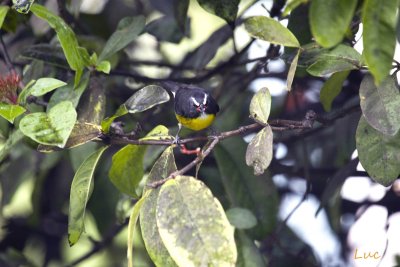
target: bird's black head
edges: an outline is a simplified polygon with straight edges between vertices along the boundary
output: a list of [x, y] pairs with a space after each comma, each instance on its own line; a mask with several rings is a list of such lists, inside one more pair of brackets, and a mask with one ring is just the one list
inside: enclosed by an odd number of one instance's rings
[[183, 88], [178, 90], [175, 96], [175, 112], [179, 115], [190, 118], [194, 118], [199, 116], [203, 113], [208, 114], [215, 114], [219, 112], [219, 107], [214, 98], [204, 90], [200, 88], [193, 88], [187, 89]]

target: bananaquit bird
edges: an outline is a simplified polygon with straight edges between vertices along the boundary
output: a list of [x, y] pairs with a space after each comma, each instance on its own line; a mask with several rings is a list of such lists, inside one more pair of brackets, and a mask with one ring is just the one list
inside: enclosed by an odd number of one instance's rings
[[207, 92], [202, 88], [191, 85], [184, 84], [180, 84], [173, 82], [163, 82], [162, 86], [171, 91], [174, 96], [174, 109], [176, 117], [179, 123], [177, 136], [177, 138], [182, 126], [197, 131], [204, 129], [210, 126], [214, 120], [216, 115], [219, 111], [219, 107], [215, 99]]

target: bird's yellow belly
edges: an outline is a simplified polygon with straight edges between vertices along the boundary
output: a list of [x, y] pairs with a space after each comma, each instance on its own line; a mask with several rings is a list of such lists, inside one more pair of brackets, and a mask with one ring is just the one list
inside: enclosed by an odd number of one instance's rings
[[204, 129], [210, 126], [214, 120], [216, 115], [212, 114], [208, 114], [202, 115], [196, 118], [186, 118], [177, 114], [176, 115], [177, 120], [185, 127], [196, 131], [198, 131]]

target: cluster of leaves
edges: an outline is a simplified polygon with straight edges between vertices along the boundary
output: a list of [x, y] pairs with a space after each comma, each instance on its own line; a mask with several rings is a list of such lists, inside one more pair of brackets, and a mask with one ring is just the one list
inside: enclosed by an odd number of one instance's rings
[[[123, 215], [123, 220], [129, 215], [128, 238], [128, 263], [133, 266], [133, 242], [138, 219], [147, 252], [156, 266], [266, 266], [265, 259], [253, 240], [262, 241], [276, 230], [277, 192], [266, 170], [273, 159], [273, 128], [269, 124], [271, 109], [271, 96], [267, 88], [262, 88], [251, 98], [249, 111], [250, 117], [262, 128], [247, 145], [242, 141], [213, 147], [213, 154], [219, 170], [218, 186], [226, 193], [216, 194], [203, 182], [179, 172], [176, 165], [172, 146], [155, 151], [148, 143], [162, 141], [166, 144], [173, 144], [173, 138], [165, 126], [159, 124], [141, 138], [137, 138], [114, 153], [108, 173], [109, 179], [119, 191], [137, 200]], [[399, 2], [394, 0], [383, 4], [376, 0], [312, 0], [293, 0], [287, 2], [281, 17], [289, 16], [289, 24], [287, 28], [273, 18], [262, 16], [251, 17], [244, 20], [245, 28], [250, 36], [286, 48], [282, 58], [290, 62], [287, 75], [287, 90], [291, 90], [296, 75], [305, 70], [310, 76], [328, 78], [321, 89], [320, 100], [325, 110], [329, 111], [351, 71], [368, 70], [371, 74], [365, 75], [359, 90], [362, 115], [358, 124], [356, 140], [360, 161], [371, 176], [378, 182], [385, 185], [391, 184], [400, 174], [398, 136], [400, 127], [396, 116], [400, 101], [396, 77], [390, 74], [395, 44], [395, 31]], [[0, 116], [17, 126], [2, 149], [2, 159], [10, 152], [13, 145], [25, 136], [37, 143], [39, 151], [48, 152], [78, 147], [92, 141], [104, 143], [89, 155], [76, 170], [70, 190], [68, 221], [68, 241], [71, 246], [77, 243], [85, 229], [87, 206], [94, 189], [94, 176], [102, 156], [107, 154], [118, 135], [113, 128], [114, 121], [128, 114], [142, 113], [170, 100], [168, 93], [159, 85], [149, 85], [136, 92], [115, 110], [112, 116], [104, 118], [104, 103], [100, 100], [88, 103], [83, 111], [76, 112], [83, 94], [89, 92], [92, 98], [98, 96], [90, 87], [98, 74], [109, 74], [112, 68], [112, 57], [131, 43], [144, 31], [155, 34], [159, 40], [178, 41], [187, 33], [189, 0], [170, 0], [163, 4], [158, 1], [150, 2], [165, 15], [146, 25], [144, 16], [126, 17], [120, 21], [115, 32], [110, 36], [98, 56], [80, 45], [72, 28], [61, 18], [40, 5], [29, 1], [15, 6], [16, 10], [26, 14], [30, 10], [33, 15], [45, 21], [55, 32], [64, 60], [76, 76], [68, 82], [48, 77], [29, 80], [19, 94], [16, 103], [0, 103]], [[230, 30], [227, 35], [225, 26], [211, 35], [218, 47], [227, 41], [238, 22], [237, 17], [239, 1], [216, 1], [198, 0], [198, 4], [207, 11], [223, 19]], [[217, 51], [207, 51], [206, 56], [198, 57], [195, 52], [210, 50], [206, 45], [185, 57], [182, 65], [200, 69], [206, 66], [215, 55]], [[359, 16], [363, 24], [364, 50], [362, 56], [352, 46], [356, 30], [352, 25], [359, 25]], [[7, 18], [11, 12], [8, 6], [0, 6], [0, 26], [6, 29]], [[302, 18], [304, 9], [309, 11], [309, 24], [306, 30], [298, 28], [296, 22]], [[38, 45], [24, 55], [35, 61], [44, 59]], [[45, 110], [35, 112], [31, 104], [42, 98], [50, 99]], [[299, 241], [285, 228], [285, 238], [290, 246]], [[156, 189], [144, 186], [167, 178], [172, 177]], [[158, 26], [169, 24], [174, 32], [160, 32]], [[315, 261], [309, 252], [304, 260], [305, 264]]]

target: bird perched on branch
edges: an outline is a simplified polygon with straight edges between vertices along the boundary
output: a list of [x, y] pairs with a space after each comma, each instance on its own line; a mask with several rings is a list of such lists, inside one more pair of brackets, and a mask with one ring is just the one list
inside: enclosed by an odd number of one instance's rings
[[178, 121], [178, 126], [177, 141], [179, 138], [178, 134], [183, 126], [192, 130], [198, 131], [209, 127], [213, 122], [217, 113], [219, 112], [219, 107], [215, 99], [206, 91], [202, 88], [191, 85], [172, 82], [164, 82], [160, 84], [174, 95], [174, 109], [176, 117]]

